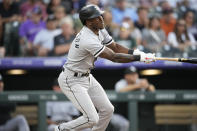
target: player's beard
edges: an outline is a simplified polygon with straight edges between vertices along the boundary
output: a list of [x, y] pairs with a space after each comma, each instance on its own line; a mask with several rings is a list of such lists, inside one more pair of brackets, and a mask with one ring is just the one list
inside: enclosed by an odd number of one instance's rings
[[104, 29], [104, 25], [102, 26], [93, 26], [93, 29], [96, 31], [100, 31], [98, 30]]
[[97, 32], [98, 31], [105, 28], [104, 22], [100, 22], [102, 23], [99, 23], [99, 25], [92, 26], [92, 29]]
[[101, 23], [103, 24], [96, 27], [99, 31], [100, 30], [105, 28], [105, 27], [104, 23]]

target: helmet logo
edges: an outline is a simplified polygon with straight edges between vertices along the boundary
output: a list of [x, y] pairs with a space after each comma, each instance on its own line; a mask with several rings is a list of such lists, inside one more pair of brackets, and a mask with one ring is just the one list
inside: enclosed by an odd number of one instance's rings
[[98, 6], [94, 6], [97, 11], [100, 12], [100, 10]]

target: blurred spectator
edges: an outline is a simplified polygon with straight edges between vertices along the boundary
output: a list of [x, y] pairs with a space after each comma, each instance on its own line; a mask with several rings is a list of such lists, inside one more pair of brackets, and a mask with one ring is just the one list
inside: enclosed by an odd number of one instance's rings
[[134, 39], [135, 39], [137, 45], [140, 45], [142, 40], [142, 36], [141, 31], [137, 28], [135, 26], [132, 20], [130, 19], [124, 19], [124, 22], [127, 22], [129, 24], [130, 28], [129, 27], [131, 37]]
[[56, 8], [61, 5], [61, 0], [50, 0], [50, 2], [47, 7], [47, 14], [52, 15], [50, 14], [54, 14]]
[[54, 15], [49, 15], [47, 20], [47, 24], [46, 27], [48, 28], [41, 30], [38, 34], [37, 33], [33, 42], [33, 44], [35, 51], [36, 55], [41, 56], [45, 56], [50, 55], [51, 51], [53, 50], [54, 44], [54, 37], [60, 34], [61, 33], [61, 29], [56, 29], [57, 25], [56, 23], [56, 19]]
[[62, 56], [68, 53], [68, 52], [70, 48], [70, 46], [75, 37], [73, 27], [73, 23], [64, 20], [61, 25], [62, 33], [54, 38], [54, 55], [58, 56]]
[[116, 7], [112, 8], [112, 14], [113, 18], [112, 21], [117, 24], [120, 25], [122, 24], [123, 19], [128, 17], [129, 18], [134, 21], [134, 22], [138, 20], [138, 16], [135, 10], [131, 8], [126, 7], [126, 0], [116, 0]]
[[0, 73], [0, 93], [4, 91], [4, 84], [2, 75]]
[[113, 4], [114, 0], [111, 1], [107, 0], [99, 0], [101, 4], [103, 7], [103, 9], [107, 9], [109, 7]]
[[87, 1], [86, 4], [88, 5], [89, 4], [93, 4], [98, 6], [101, 7], [100, 4], [100, 0], [85, 0]]
[[185, 23], [186, 22], [187, 30], [190, 34], [191, 32], [197, 41], [197, 25], [194, 20], [195, 20], [194, 16], [194, 12], [190, 10], [188, 11], [184, 14]]
[[178, 0], [172, 0], [174, 1], [170, 0], [161, 0], [160, 7], [161, 5], [162, 10], [166, 10], [171, 9], [174, 7], [176, 7], [177, 1]]
[[[151, 84], [145, 79], [139, 79], [138, 72], [137, 74], [137, 70], [134, 66], [130, 66], [132, 67], [127, 68], [124, 73], [124, 79], [119, 80], [115, 85], [115, 88], [116, 92], [127, 92], [139, 90], [142, 91], [148, 91], [153, 92], [155, 91], [155, 87]], [[129, 122], [126, 118], [119, 116], [120, 117], [113, 116], [111, 122], [115, 127], [119, 127], [119, 131], [129, 131], [129, 126], [126, 124]], [[114, 120], [117, 121], [115, 125], [113, 123]]]
[[5, 55], [5, 48], [2, 46], [0, 46], [0, 58], [4, 57]]
[[188, 7], [189, 7], [194, 10], [197, 11], [197, 7], [196, 0], [185, 0], [183, 1], [188, 1], [189, 5], [188, 3]]
[[173, 14], [173, 10], [171, 9], [164, 9], [162, 12], [162, 17], [160, 21], [161, 27], [161, 28], [165, 33], [167, 37], [170, 31], [171, 32], [172, 32], [176, 23], [176, 19], [174, 18], [172, 12]]
[[73, 13], [77, 13], [82, 7], [86, 5], [86, 0], [72, 0], [73, 4]]
[[138, 17], [139, 17], [137, 21], [135, 22], [135, 26], [141, 31], [146, 27], [147, 27], [149, 22], [148, 17], [148, 10], [147, 9], [143, 7], [139, 7], [137, 11], [138, 13]]
[[[186, 2], [181, 1], [177, 3], [177, 8], [176, 6], [175, 10], [178, 16], [178, 18], [183, 18], [185, 14], [185, 11], [186, 13], [189, 9], [190, 10], [187, 6], [189, 5], [185, 3]], [[186, 4], [186, 5], [185, 6], [185, 4]]]
[[196, 43], [195, 39], [191, 33], [187, 31], [186, 23], [183, 19], [179, 19], [176, 24], [174, 30], [174, 32], [169, 33], [168, 37], [168, 41], [173, 47], [177, 48], [182, 51], [186, 51], [187, 52], [189, 46], [196, 45]]
[[[59, 101], [48, 101], [46, 104], [47, 113], [47, 117], [48, 131], [54, 131], [54, 127], [59, 123], [68, 121], [72, 120], [74, 116], [79, 116], [80, 113], [79, 112], [73, 105], [71, 102]], [[53, 91], [61, 93], [59, 92], [61, 92], [61, 88], [60, 90], [57, 80], [55, 80], [52, 87]]]
[[68, 19], [66, 20], [71, 22], [69, 23], [73, 23], [73, 21], [71, 17], [65, 13], [65, 8], [63, 6], [59, 6], [55, 8], [54, 13], [55, 16], [58, 23], [57, 22], [59, 28], [61, 26], [61, 22], [65, 20], [63, 19]]
[[[58, 123], [67, 122], [79, 116], [80, 114], [80, 112], [76, 109], [72, 103], [68, 101], [69, 102], [63, 101], [48, 101], [46, 104], [47, 120], [48, 127], [48, 131], [54, 131], [54, 128]], [[53, 91], [61, 93], [61, 89], [59, 87], [57, 80], [55, 80], [52, 86]], [[90, 131], [90, 129], [84, 129], [86, 130], [82, 130], [85, 131]]]
[[[0, 50], [1, 56], [4, 56], [5, 54], [10, 56], [11, 55], [18, 55], [19, 51], [18, 34], [18, 28], [20, 19], [19, 12], [19, 8], [18, 3], [15, 2], [11, 0], [3, 0], [0, 4], [0, 40], [1, 52]], [[13, 39], [10, 39], [11, 38]]]
[[65, 11], [64, 9], [65, 13], [71, 13], [73, 6], [72, 8], [72, 4], [73, 4], [71, 0], [50, 0], [50, 2], [47, 7], [47, 12], [49, 15], [54, 14], [57, 7], [61, 6], [65, 8]]
[[41, 0], [27, 0], [27, 1], [22, 4], [21, 3], [20, 10], [21, 14], [23, 17], [24, 21], [31, 17], [32, 10], [36, 7], [37, 7], [41, 8], [42, 16], [42, 18], [46, 19], [47, 16], [46, 9], [45, 5], [43, 4]]
[[[101, 8], [103, 8], [104, 4], [103, 6], [104, 2], [101, 0], [86, 0], [86, 5], [93, 4], [99, 6]], [[106, 6], [105, 5], [105, 7], [106, 7]]]
[[151, 19], [150, 17], [149, 26], [149, 27], [144, 29], [142, 34], [143, 38], [144, 43], [145, 42], [144, 46], [145, 44], [146, 48], [149, 48], [152, 52], [156, 52], [159, 51], [160, 47], [164, 44], [165, 44], [165, 40], [166, 40], [165, 34], [161, 28], [160, 27], [160, 19], [157, 17], [152, 17]]
[[119, 34], [117, 39], [116, 37], [116, 42], [121, 45], [128, 48], [135, 48], [136, 46], [136, 40], [135, 39], [131, 37], [130, 27], [129, 23], [125, 22], [123, 22], [121, 27], [120, 28]]
[[149, 17], [160, 17], [162, 9], [160, 5], [160, 2], [157, 0], [153, 0], [152, 3], [151, 9], [150, 7], [149, 10]]
[[20, 27], [19, 34], [21, 38], [20, 42], [21, 46], [22, 55], [34, 55], [33, 52], [33, 42], [35, 37], [38, 32], [45, 28], [45, 22], [41, 20], [42, 15], [42, 11], [40, 7], [36, 7], [32, 10], [31, 19], [26, 20], [24, 23], [22, 23]]
[[112, 20], [112, 16], [111, 12], [106, 10], [104, 14], [103, 13], [104, 21], [104, 22], [106, 26], [105, 27], [108, 32], [111, 36], [114, 36], [115, 33], [113, 32], [116, 31], [117, 28], [118, 30], [119, 26], [116, 25]]
[[153, 92], [155, 91], [155, 87], [146, 80], [148, 79], [140, 79], [138, 73], [137, 74], [137, 70], [134, 66], [130, 66], [132, 67], [127, 68], [124, 73], [124, 79], [119, 80], [115, 85], [115, 90], [118, 92], [126, 92], [138, 90], [145, 91], [149, 91]]
[[182, 52], [178, 49], [174, 47], [168, 43], [164, 45], [163, 45], [161, 49], [160, 48], [160, 52], [157, 52], [156, 56], [157, 54], [157, 56], [172, 57], [181, 57], [182, 56]]
[[141, 7], [150, 8], [151, 8], [154, 1], [155, 0], [139, 0], [139, 3]]
[[[10, 113], [15, 110], [16, 105], [13, 103], [2, 103], [1, 101], [0, 106], [0, 117], [1, 115], [0, 122], [0, 131], [17, 131], [15, 130], [22, 131], [30, 131], [28, 124], [24, 116], [23, 115], [19, 115], [15, 117], [12, 118]], [[0, 74], [0, 93], [3, 92], [4, 88], [4, 85], [2, 76]]]
[[[72, 15], [73, 16], [72, 19], [73, 17], [73, 22], [74, 26], [73, 26], [75, 31], [75, 35], [76, 34], [80, 31], [83, 26], [79, 18], [78, 14], [74, 13], [76, 14]], [[69, 17], [69, 19], [70, 19], [70, 18]]]
[[111, 119], [110, 123], [112, 126], [113, 130], [111, 131], [129, 131], [129, 123], [130, 125], [129, 121], [130, 120], [128, 120], [123, 116], [119, 114], [114, 113]]
[[177, 8], [176, 8], [178, 16], [180, 17], [178, 18], [183, 18], [185, 13], [186, 12], [191, 11], [196, 12], [197, 11], [196, 8], [197, 7], [196, 4], [196, 0], [183, 0], [179, 2], [178, 3]]

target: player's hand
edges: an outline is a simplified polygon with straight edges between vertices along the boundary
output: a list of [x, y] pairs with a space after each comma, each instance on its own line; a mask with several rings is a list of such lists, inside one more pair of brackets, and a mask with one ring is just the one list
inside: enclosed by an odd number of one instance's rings
[[146, 79], [142, 79], [139, 83], [141, 87], [142, 88], [143, 88], [147, 89], [149, 86], [149, 84], [147, 80]]
[[[139, 49], [136, 49], [134, 50], [133, 55], [140, 55], [142, 59], [140, 61], [145, 62], [145, 63], [150, 63], [155, 61], [155, 54], [152, 54], [152, 53], [144, 53], [143, 51], [140, 51]], [[151, 59], [145, 59], [145, 57], [149, 58], [150, 57]], [[153, 56], [150, 55], [152, 54]], [[148, 56], [148, 57], [147, 57]]]
[[141, 53], [140, 56], [140, 61], [143, 62], [148, 63], [155, 62], [156, 61], [155, 56], [155, 54], [153, 53]]
[[144, 54], [144, 52], [139, 50], [140, 49], [136, 49], [133, 51], [133, 55], [139, 55]]

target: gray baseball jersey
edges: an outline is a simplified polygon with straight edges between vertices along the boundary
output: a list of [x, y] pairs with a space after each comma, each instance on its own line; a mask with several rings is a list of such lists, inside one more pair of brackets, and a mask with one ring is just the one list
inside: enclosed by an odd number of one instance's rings
[[71, 45], [68, 55], [67, 61], [64, 66], [65, 67], [73, 71], [78, 72], [85, 73], [90, 72], [90, 71], [94, 66], [94, 62], [98, 56], [105, 48], [105, 46], [111, 44], [113, 41], [112, 37], [109, 35], [105, 35], [105, 29], [99, 31], [99, 36], [97, 35], [88, 28], [85, 25], [80, 32], [79, 32], [74, 40]]
[[[73, 42], [72, 42], [70, 50], [69, 50], [67, 62], [64, 65], [64, 69], [59, 76], [58, 80], [61, 90], [74, 105], [83, 115], [77, 119], [64, 123], [60, 124], [59, 127], [62, 130], [77, 131], [88, 128], [92, 128], [92, 131], [105, 131], [112, 116], [114, 108], [107, 96], [103, 88], [94, 77], [90, 74], [87, 76], [79, 76], [74, 74], [79, 73], [85, 73], [90, 72], [91, 69], [94, 68], [94, 62], [99, 55], [105, 48], [105, 46], [110, 44], [113, 42], [112, 37], [108, 35], [107, 31], [105, 29], [98, 31], [99, 35], [94, 34], [88, 27], [84, 26], [80, 32], [77, 35]], [[100, 113], [97, 113], [97, 109], [98, 111]]]

